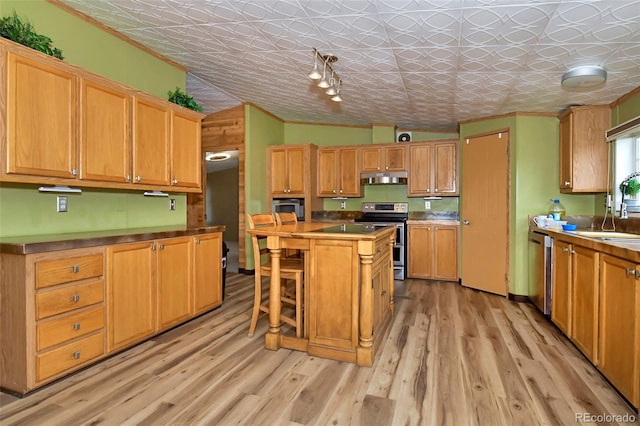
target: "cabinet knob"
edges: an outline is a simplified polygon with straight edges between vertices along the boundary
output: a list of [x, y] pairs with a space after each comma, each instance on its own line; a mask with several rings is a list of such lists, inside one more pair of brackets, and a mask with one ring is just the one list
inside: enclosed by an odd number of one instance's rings
[[172, 179], [172, 184], [177, 184], [178, 182], [179, 181], [175, 178]]
[[141, 176], [139, 175], [137, 175], [135, 179], [138, 183], [139, 182], [141, 181]]
[[438, 192], [438, 189], [436, 188], [433, 190], [436, 192]]
[[563, 247], [562, 250], [562, 252], [569, 252], [569, 248], [567, 247]]
[[72, 272], [74, 273], [78, 273], [80, 268], [78, 267], [80, 266], [75, 265], [73, 266], [72, 267]]
[[633, 268], [626, 268], [626, 275], [628, 276], [632, 275], [637, 277], [637, 273], [635, 269]]
[[339, 193], [343, 193], [343, 190], [341, 189], [340, 188]]
[[73, 358], [75, 359], [79, 359], [80, 357], [80, 351], [77, 351], [73, 353]]
[[127, 174], [126, 176], [125, 174], [125, 180], [128, 182], [132, 181], [131, 180], [131, 175]]
[[467, 220], [463, 220], [463, 225], [468, 225], [471, 223]]
[[165, 247], [164, 244], [160, 244], [160, 248], [162, 251]]
[[332, 189], [332, 193], [336, 193], [336, 192], [335, 188], [333, 191]]
[[196, 239], [195, 242], [196, 244], [200, 244], [201, 240], [200, 239]]
[[77, 168], [76, 170], [75, 168], [71, 170], [71, 174], [74, 176], [77, 176], [78, 174]]
[[569, 186], [571, 185], [570, 181], [566, 181], [565, 180], [564, 185], [568, 187]]
[[426, 192], [430, 192], [430, 188], [426, 188]]
[[381, 293], [381, 296], [385, 296], [387, 293], [386, 289], [385, 291], [384, 289]]
[[80, 300], [80, 296], [78, 294], [74, 294], [72, 297], [72, 301], [75, 303], [79, 302]]
[[152, 251], [155, 251], [156, 250], [156, 246], [157, 245], [153, 244], [150, 246]]
[[73, 329], [77, 331], [80, 330], [80, 323], [74, 323], [73, 325]]

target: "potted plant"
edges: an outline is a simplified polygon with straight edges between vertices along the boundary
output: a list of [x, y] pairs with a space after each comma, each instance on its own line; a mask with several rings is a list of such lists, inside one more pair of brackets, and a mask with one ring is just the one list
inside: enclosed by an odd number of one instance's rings
[[48, 37], [37, 33], [31, 23], [22, 21], [15, 11], [12, 16], [7, 16], [0, 19], [0, 36], [10, 40], [59, 59], [64, 59], [60, 50], [52, 46], [52, 40]]
[[181, 91], [180, 87], [176, 87], [175, 91], [168, 91], [168, 100], [171, 102], [192, 110], [199, 112], [203, 112], [203, 108], [193, 99], [193, 97]]
[[637, 206], [640, 204], [636, 196], [640, 191], [640, 183], [635, 177], [627, 182], [626, 189], [621, 182], [619, 189], [624, 192], [625, 199], [625, 203], [627, 203], [627, 206]]

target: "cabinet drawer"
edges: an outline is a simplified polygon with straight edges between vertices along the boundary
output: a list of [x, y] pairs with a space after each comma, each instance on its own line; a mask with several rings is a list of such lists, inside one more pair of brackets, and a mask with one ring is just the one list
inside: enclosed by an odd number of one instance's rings
[[58, 344], [90, 333], [104, 328], [104, 308], [101, 306], [76, 313], [57, 319], [43, 323], [38, 324], [36, 328], [37, 348], [38, 352]]
[[93, 282], [66, 287], [52, 291], [49, 291], [36, 294], [36, 316], [38, 320], [83, 307], [102, 302], [104, 299], [104, 287], [103, 280], [98, 280]]
[[385, 256], [388, 254], [389, 244], [389, 240], [387, 239], [383, 239], [375, 242], [374, 255], [373, 261], [375, 262], [376, 261], [383, 256]]
[[72, 368], [104, 354], [104, 332], [98, 333], [68, 344], [36, 356], [36, 367], [37, 368], [36, 381], [40, 381]]
[[42, 288], [64, 283], [70, 282], [103, 275], [103, 255], [100, 253], [95, 254], [54, 260], [41, 261], [36, 263], [36, 288]]

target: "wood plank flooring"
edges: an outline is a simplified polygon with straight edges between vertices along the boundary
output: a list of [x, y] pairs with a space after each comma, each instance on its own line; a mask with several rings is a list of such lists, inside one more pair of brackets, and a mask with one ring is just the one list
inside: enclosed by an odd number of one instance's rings
[[510, 302], [504, 298], [467, 289], [453, 283], [412, 280], [396, 283], [396, 312], [393, 325], [372, 368], [318, 358], [290, 350], [269, 351], [263, 348], [267, 319], [261, 316], [254, 338], [247, 337], [253, 289], [253, 277], [227, 273], [227, 297], [222, 307], [21, 399], [5, 394], [0, 395], [0, 425], [13, 425], [441, 425], [575, 425], [577, 413], [624, 415], [638, 416], [576, 348], [531, 305]]

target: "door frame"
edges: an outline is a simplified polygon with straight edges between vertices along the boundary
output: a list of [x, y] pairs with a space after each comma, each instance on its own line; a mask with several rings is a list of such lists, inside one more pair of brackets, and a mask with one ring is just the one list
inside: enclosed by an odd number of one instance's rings
[[[506, 208], [507, 217], [506, 224], [506, 236], [507, 246], [505, 247], [506, 253], [505, 290], [505, 297], [510, 299], [511, 269], [511, 249], [512, 244], [511, 237], [511, 231], [512, 213], [511, 209], [512, 199], [512, 181], [511, 158], [511, 151], [512, 129], [508, 127], [466, 135], [460, 138], [460, 143], [464, 144], [468, 138], [470, 139], [505, 133], [509, 136], [506, 141], [507, 158], [506, 170], [507, 185]], [[459, 235], [460, 282], [462, 285], [462, 271], [464, 260], [462, 257], [462, 234], [463, 236], [462, 227], [462, 206], [464, 205], [463, 194], [463, 179], [459, 179], [460, 191], [460, 207], [461, 231]], [[464, 162], [463, 148], [460, 146], [460, 166], [461, 174], [463, 171], [463, 160]]]

